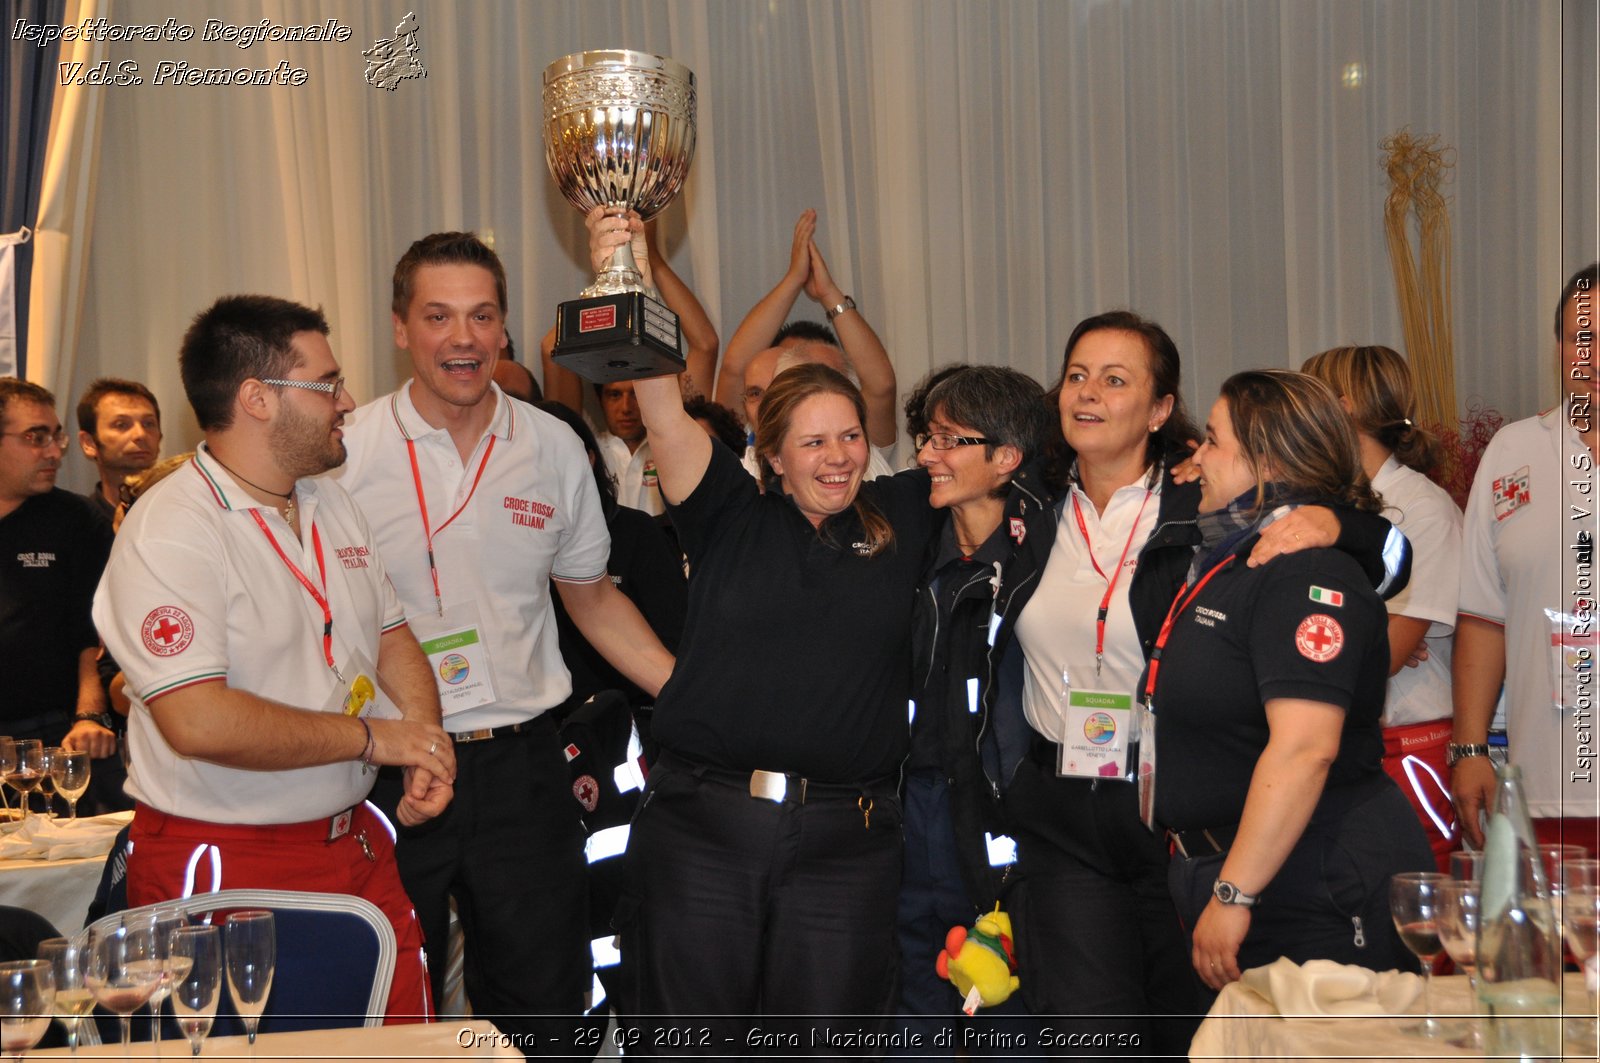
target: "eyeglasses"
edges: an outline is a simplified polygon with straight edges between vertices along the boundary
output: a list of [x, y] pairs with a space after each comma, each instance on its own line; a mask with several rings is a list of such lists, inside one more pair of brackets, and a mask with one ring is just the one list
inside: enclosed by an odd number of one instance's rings
[[914, 437], [916, 449], [920, 450], [931, 444], [934, 450], [945, 451], [961, 446], [986, 445], [991, 441], [983, 437], [959, 436], [944, 433], [920, 433]]
[[40, 450], [53, 446], [63, 448], [67, 446], [68, 436], [65, 427], [59, 427], [53, 431], [43, 427], [37, 427], [19, 432], [0, 432], [0, 436], [9, 435], [20, 437], [32, 448]]
[[344, 388], [345, 378], [341, 377], [333, 381], [308, 381], [268, 378], [260, 378], [260, 382], [265, 384], [282, 387], [297, 388], [321, 393], [336, 397]]

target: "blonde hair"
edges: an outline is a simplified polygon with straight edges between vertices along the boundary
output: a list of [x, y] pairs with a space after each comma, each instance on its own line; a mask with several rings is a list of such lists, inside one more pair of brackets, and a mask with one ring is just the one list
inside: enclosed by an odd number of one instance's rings
[[1232, 428], [1257, 481], [1256, 508], [1263, 506], [1268, 482], [1284, 487], [1293, 497], [1343, 503], [1357, 509], [1375, 512], [1382, 506], [1362, 468], [1354, 426], [1327, 385], [1308, 374], [1286, 370], [1252, 370], [1233, 375], [1222, 384], [1221, 397], [1227, 401]]
[[[757, 420], [755, 446], [765, 478], [770, 470], [769, 458], [778, 453], [789, 432], [795, 413], [803, 402], [815, 396], [833, 394], [843, 396], [850, 401], [864, 430], [866, 419], [865, 404], [860, 392], [846, 377], [829, 367], [816, 362], [793, 367], [776, 376], [763, 397]], [[860, 497], [859, 492], [852, 504], [865, 532], [865, 556], [875, 556], [893, 544], [893, 528], [872, 503]]]
[[1441, 450], [1435, 437], [1413, 421], [1417, 415], [1413, 378], [1406, 360], [1389, 346], [1339, 346], [1315, 355], [1304, 364], [1303, 371], [1326, 383], [1336, 395], [1347, 399], [1358, 431], [1372, 438], [1392, 452], [1400, 463], [1427, 475], [1438, 467]]

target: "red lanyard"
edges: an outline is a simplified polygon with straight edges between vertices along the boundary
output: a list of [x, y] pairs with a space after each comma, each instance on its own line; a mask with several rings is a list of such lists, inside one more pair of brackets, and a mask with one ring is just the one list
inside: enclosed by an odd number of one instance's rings
[[495, 443], [495, 437], [491, 435], [467, 496], [460, 505], [438, 529], [430, 530], [427, 507], [414, 442], [409, 436], [405, 440], [408, 450], [415, 489], [425, 537], [428, 562], [438, 614], [443, 617], [442, 599], [433, 546], [435, 536], [449, 526], [468, 506], [484, 473]]
[[326, 662], [335, 675], [339, 675], [332, 652], [333, 621], [330, 604], [326, 596], [326, 570], [319, 532], [313, 520], [311, 526], [312, 543], [315, 550], [322, 590], [318, 589], [289, 557], [282, 548], [257, 509], [251, 509], [250, 513], [260, 529], [284, 564], [321, 609], [323, 616], [323, 651]]
[[1073, 512], [1091, 562], [1095, 570], [1107, 584], [1107, 588], [1098, 608], [1096, 622], [1096, 645], [1095, 649], [1096, 679], [1100, 677], [1105, 639], [1106, 622], [1115, 587], [1138, 529], [1138, 524], [1152, 493], [1147, 487], [1145, 495], [1113, 574], [1109, 577], [1102, 571], [1093, 553], [1089, 535], [1076, 493], [1072, 495]]
[[1191, 604], [1213, 576], [1236, 559], [1236, 554], [1230, 554], [1212, 568], [1196, 584], [1185, 586], [1177, 595], [1160, 629], [1151, 653], [1147, 681], [1144, 694], [1144, 704], [1149, 707], [1157, 679], [1162, 654], [1178, 616]]

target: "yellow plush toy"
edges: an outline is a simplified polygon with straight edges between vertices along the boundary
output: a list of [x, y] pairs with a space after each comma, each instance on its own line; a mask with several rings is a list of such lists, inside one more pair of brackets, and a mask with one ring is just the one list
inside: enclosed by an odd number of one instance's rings
[[940, 977], [952, 982], [964, 998], [963, 1010], [970, 1016], [980, 1007], [990, 1007], [1004, 1002], [1019, 986], [1010, 918], [997, 904], [993, 912], [978, 919], [970, 932], [965, 927], [954, 927], [948, 933], [944, 949], [936, 959], [936, 969]]

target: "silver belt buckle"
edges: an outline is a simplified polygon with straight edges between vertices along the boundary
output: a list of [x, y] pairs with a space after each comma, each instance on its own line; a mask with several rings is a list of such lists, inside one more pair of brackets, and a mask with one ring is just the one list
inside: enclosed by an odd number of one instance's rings
[[761, 770], [751, 772], [749, 787], [750, 795], [755, 798], [767, 800], [777, 803], [783, 803], [787, 789], [787, 780], [785, 774]]

